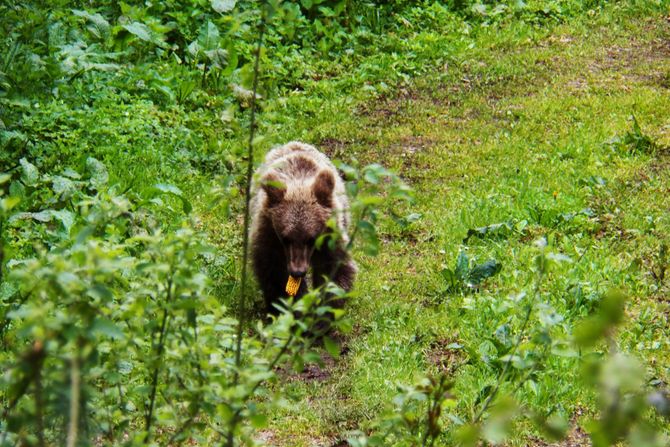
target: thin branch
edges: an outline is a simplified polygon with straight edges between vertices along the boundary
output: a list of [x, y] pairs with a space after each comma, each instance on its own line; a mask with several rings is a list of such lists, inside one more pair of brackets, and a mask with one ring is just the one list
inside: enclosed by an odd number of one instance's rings
[[153, 371], [152, 378], [150, 401], [149, 409], [145, 417], [145, 429], [146, 433], [144, 441], [147, 444], [150, 438], [150, 433], [153, 420], [153, 412], [155, 404], [155, 400], [158, 383], [158, 375], [159, 375], [161, 359], [164, 348], [164, 338], [167, 326], [167, 323], [169, 314], [167, 308], [164, 311], [163, 317], [161, 325], [160, 336], [156, 354], [156, 363]]
[[146, 444], [150, 440], [151, 428], [153, 421], [153, 413], [155, 404], [155, 400], [162, 357], [164, 349], [164, 344], [167, 331], [169, 316], [168, 307], [172, 300], [172, 276], [169, 277], [167, 284], [167, 290], [166, 305], [162, 320], [158, 345], [156, 349], [156, 363], [153, 370], [149, 410], [148, 410], [145, 419], [145, 429], [146, 433], [144, 441]]
[[4, 260], [4, 239], [3, 235], [4, 221], [4, 216], [0, 221], [0, 282], [1, 284], [3, 280]]
[[[256, 103], [259, 80], [260, 59], [266, 23], [265, 7], [261, 6], [261, 14], [259, 26], [259, 33], [255, 53], [250, 122], [247, 157], [244, 213], [241, 281], [236, 340], [235, 359], [235, 370], [233, 380], [233, 387], [239, 383], [239, 369], [241, 362], [242, 343], [244, 322], [246, 315], [246, 302], [248, 269], [247, 269], [249, 253], [250, 203], [251, 195], [251, 186], [253, 171], [253, 144], [256, 127]], [[235, 415], [231, 420], [226, 443], [228, 447], [234, 447], [234, 429], [239, 420]]]
[[69, 423], [66, 447], [75, 447], [77, 442], [78, 433], [80, 401], [81, 381], [80, 360], [78, 352], [73, 358], [71, 362], [70, 375], [70, 383], [71, 381]]
[[[288, 350], [294, 338], [294, 334], [292, 331], [285, 343], [268, 366], [268, 371], [274, 370], [274, 368]], [[240, 420], [243, 407], [241, 407], [236, 410], [231, 419], [230, 428], [227, 437], [227, 446], [232, 447], [234, 438], [234, 428]], [[253, 395], [264, 381], [257, 381], [245, 397], [248, 398]]]
[[[255, 55], [253, 83], [251, 103], [251, 112], [247, 156], [245, 195], [245, 206], [243, 230], [243, 245], [242, 249], [243, 253], [242, 264], [239, 309], [235, 358], [235, 366], [239, 367], [241, 359], [241, 350], [244, 319], [246, 315], [246, 311], [245, 307], [248, 270], [247, 268], [249, 253], [250, 202], [252, 177], [253, 173], [253, 143], [256, 127], [256, 100], [259, 80], [260, 58], [266, 22], [264, 8], [261, 13], [261, 17], [259, 25], [259, 33]], [[238, 373], [236, 370], [234, 383], [237, 384], [238, 378]]]
[[37, 438], [38, 436], [38, 445], [41, 447], [45, 447], [44, 428], [44, 417], [43, 410], [44, 406], [43, 397], [43, 392], [41, 376], [41, 367], [38, 368], [35, 374], [35, 403]]

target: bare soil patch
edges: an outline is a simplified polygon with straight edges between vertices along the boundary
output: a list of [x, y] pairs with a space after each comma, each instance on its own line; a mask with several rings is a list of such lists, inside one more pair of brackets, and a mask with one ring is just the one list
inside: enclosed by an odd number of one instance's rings
[[433, 341], [426, 353], [426, 358], [428, 362], [436, 367], [441, 372], [448, 374], [453, 374], [463, 365], [467, 363], [467, 355], [463, 349], [457, 346], [460, 346], [455, 338], [440, 338]]

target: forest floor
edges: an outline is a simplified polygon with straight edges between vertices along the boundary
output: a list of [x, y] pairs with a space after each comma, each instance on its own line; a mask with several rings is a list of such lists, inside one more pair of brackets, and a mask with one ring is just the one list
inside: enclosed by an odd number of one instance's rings
[[[530, 325], [549, 326], [549, 333], [567, 333], [606, 289], [619, 288], [628, 294], [627, 318], [618, 335], [619, 348], [638, 357], [646, 367], [646, 379], [656, 384], [670, 383], [669, 281], [654, 279], [665, 266], [658, 250], [670, 241], [670, 22], [664, 17], [622, 19], [594, 25], [560, 25], [548, 38], [484, 44], [458, 66], [444, 65], [444, 72], [425, 75], [397, 93], [350, 107], [322, 126], [316, 144], [332, 156], [367, 163], [377, 162], [398, 172], [415, 191], [416, 201], [407, 210], [422, 216], [407, 228], [389, 225], [382, 232], [382, 247], [377, 258], [356, 254], [360, 270], [356, 286], [358, 296], [348, 306], [355, 330], [343, 339], [343, 356], [286, 379], [281, 385], [292, 397], [261, 436], [269, 445], [337, 445], [348, 430], [358, 429], [390, 407], [399, 383], [412, 383], [420, 374], [445, 372], [453, 378], [458, 403], [454, 411], [463, 420], [471, 418], [480, 391], [495, 381], [498, 371], [485, 361], [486, 355], [507, 334], [515, 335], [521, 320], [507, 298], [533, 289], [533, 260], [537, 252], [534, 241], [545, 236], [550, 251], [564, 254], [572, 260], [554, 267], [540, 286], [540, 305]], [[596, 408], [595, 393], [580, 378], [578, 358], [550, 354], [541, 370], [514, 394], [528, 408], [561, 412], [572, 424], [569, 437], [561, 445], [587, 445], [584, 423]], [[503, 269], [477, 293], [447, 293], [440, 271], [453, 265], [460, 250], [476, 261], [497, 259]], [[528, 422], [518, 422], [508, 445], [548, 445]], [[465, 239], [470, 229], [509, 221], [509, 232]], [[616, 144], [628, 136], [639, 143], [647, 135], [656, 147], [648, 151], [642, 143]], [[633, 115], [642, 128], [634, 130]], [[547, 324], [547, 313], [556, 317]]]

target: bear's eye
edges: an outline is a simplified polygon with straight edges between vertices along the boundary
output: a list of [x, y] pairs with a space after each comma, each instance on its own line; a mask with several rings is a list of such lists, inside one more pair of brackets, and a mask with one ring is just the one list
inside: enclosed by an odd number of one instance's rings
[[291, 244], [291, 240], [289, 238], [285, 237], [280, 237], [280, 240], [282, 244], [286, 246]]

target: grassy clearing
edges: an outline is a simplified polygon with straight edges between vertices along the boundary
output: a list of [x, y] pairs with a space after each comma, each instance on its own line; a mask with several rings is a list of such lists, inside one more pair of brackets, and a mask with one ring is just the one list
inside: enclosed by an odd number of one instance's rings
[[[617, 336], [619, 350], [636, 355], [644, 365], [647, 388], [667, 388], [670, 360], [668, 356], [668, 280], [662, 278], [667, 262], [660, 247], [669, 242], [668, 194], [670, 81], [667, 11], [664, 1], [592, 2], [530, 0], [499, 8], [426, 2], [388, 9], [389, 16], [356, 22], [348, 39], [340, 38], [348, 29], [335, 20], [320, 30], [306, 14], [297, 24], [274, 22], [263, 59], [265, 92], [260, 115], [258, 158], [272, 145], [296, 139], [314, 143], [333, 157], [353, 165], [379, 163], [398, 172], [417, 194], [415, 203], [397, 212], [414, 216], [403, 225], [390, 219], [380, 222], [381, 254], [375, 259], [356, 252], [360, 274], [350, 312], [355, 323], [353, 333], [342, 338], [344, 355], [296, 375], [281, 369], [273, 390], [285, 398], [258, 437], [273, 445], [337, 445], [350, 429], [368, 430], [390, 408], [398, 386], [425, 374], [447, 373], [455, 382], [441, 445], [454, 445], [458, 424], [473, 420], [504, 367], [504, 358], [524, 325], [524, 305], [534, 302], [529, 326], [517, 353], [520, 360], [536, 366], [512, 369], [500, 395], [513, 394], [526, 410], [542, 416], [557, 415], [571, 423], [570, 441], [585, 442], [589, 418], [597, 412], [596, 391], [581, 372], [589, 357], [604, 351], [578, 352], [571, 341], [574, 326], [597, 309], [604, 293], [614, 287], [628, 294], [627, 319]], [[174, 11], [185, 23], [173, 54], [159, 49], [167, 27], [157, 43], [128, 31], [112, 6], [100, 9], [117, 28], [106, 38], [91, 27], [82, 42], [101, 58], [121, 57], [116, 70], [79, 69], [63, 58], [78, 45], [45, 47], [31, 27], [44, 21], [40, 33], [70, 41], [90, 20], [61, 7], [55, 14], [39, 9], [17, 29], [31, 37], [9, 75], [0, 72], [0, 144], [0, 171], [11, 171], [6, 192], [21, 199], [16, 208], [42, 220], [38, 208], [52, 205], [80, 213], [77, 205], [59, 197], [51, 173], [85, 172], [92, 156], [108, 166], [110, 191], [127, 193], [138, 207], [151, 206], [150, 216], [138, 211], [137, 219], [189, 243], [191, 235], [173, 230], [182, 224], [183, 200], [156, 192], [155, 183], [176, 184], [193, 206], [196, 224], [218, 248], [206, 264], [215, 288], [201, 307], [222, 316], [228, 312], [238, 284], [244, 150], [248, 127], [248, 102], [234, 93], [248, 76], [254, 4], [240, 1], [240, 15]], [[222, 39], [247, 62], [208, 72], [194, 58], [186, 68], [178, 56], [211, 19], [222, 28], [237, 22]], [[35, 240], [51, 248], [71, 236], [65, 212], [61, 221], [27, 226], [21, 218], [5, 228], [8, 261], [33, 256], [40, 249]], [[475, 265], [494, 258], [503, 269], [474, 292], [461, 282], [448, 290], [444, 269], [454, 267], [461, 252]], [[209, 376], [182, 402], [212, 403], [231, 382], [217, 363], [209, 362]], [[201, 371], [186, 364], [201, 353], [190, 340], [169, 355], [174, 376], [166, 375], [165, 391], [181, 391], [168, 380]], [[519, 417], [510, 431], [509, 445], [546, 445], [527, 417]], [[555, 259], [535, 294], [534, 260], [543, 237]], [[138, 308], [137, 328], [152, 340], [159, 315]], [[230, 331], [221, 338], [212, 326], [209, 339], [197, 347], [218, 354], [233, 337]], [[117, 225], [104, 228], [113, 242], [130, 231], [122, 212]], [[112, 416], [110, 425], [138, 421], [142, 413], [132, 409]], [[2, 363], [14, 365], [23, 345], [11, 343]], [[160, 2], [126, 13], [162, 16]], [[40, 421], [31, 399], [24, 399], [25, 421]], [[66, 369], [58, 369], [50, 380], [67, 386]], [[144, 406], [143, 386], [132, 387], [130, 396]], [[43, 300], [29, 302], [42, 326]], [[296, 29], [304, 39], [300, 45], [282, 39]], [[54, 73], [34, 69], [41, 58], [53, 64]], [[128, 301], [120, 280], [113, 305]], [[205, 424], [221, 407], [216, 404], [201, 414]], [[201, 273], [191, 257], [178, 265]], [[120, 341], [102, 348], [126, 354]], [[195, 430], [192, 443], [212, 444]], [[101, 336], [91, 331], [90, 347], [95, 348]], [[162, 420], [168, 432], [178, 418]], [[542, 337], [556, 341], [543, 350]], [[249, 425], [265, 426], [262, 415]], [[3, 301], [15, 292], [0, 289]], [[187, 414], [186, 425], [202, 418]], [[57, 292], [50, 304], [63, 305]], [[115, 56], [119, 43], [129, 51]], [[130, 378], [147, 384], [139, 372]], [[200, 385], [211, 395], [203, 400]], [[64, 321], [76, 314], [63, 311]], [[2, 25], [14, 29], [12, 18]]]
[[[534, 240], [546, 236], [550, 250], [568, 255], [573, 261], [554, 267], [541, 286], [541, 306], [532, 320], [539, 323], [548, 313], [558, 320], [547, 330], [570, 334], [573, 323], [588, 313], [601, 293], [612, 287], [624, 289], [630, 296], [627, 322], [619, 337], [620, 350], [636, 354], [647, 367], [647, 380], [668, 383], [670, 371], [667, 286], [651, 276], [661, 243], [668, 243], [668, 162], [670, 93], [667, 82], [670, 66], [667, 22], [661, 17], [615, 20], [610, 17], [594, 23], [564, 25], [538, 41], [501, 39], [488, 46], [463, 54], [456, 65], [422, 78], [395, 95], [358, 105], [346, 120], [340, 113], [309, 133], [290, 137], [310, 136], [333, 154], [362, 162], [380, 162], [396, 170], [415, 188], [417, 201], [411, 209], [422, 217], [407, 230], [389, 224], [385, 229], [382, 254], [377, 258], [358, 257], [361, 268], [357, 299], [350, 307], [357, 328], [346, 340], [347, 355], [329, 367], [327, 379], [294, 381], [283, 385], [296, 397], [273, 421], [267, 436], [276, 445], [327, 445], [346, 430], [361, 427], [390, 405], [398, 383], [408, 383], [424, 371], [448, 370], [454, 376], [459, 403], [454, 412], [464, 419], [470, 418], [480, 389], [494, 382], [498, 373], [484, 360], [494, 341], [518, 330], [521, 318], [508, 303], [507, 297], [533, 289]], [[578, 427], [594, 407], [594, 396], [581, 379], [578, 359], [556, 353], [517, 393], [518, 400], [536, 411], [560, 411]], [[460, 250], [479, 260], [495, 258], [503, 264], [502, 272], [475, 295], [446, 294], [439, 272], [445, 265], [453, 265]], [[632, 130], [632, 114], [657, 144], [657, 152], [631, 154], [605, 143]], [[501, 237], [463, 240], [469, 229], [512, 220], [516, 229]], [[526, 445], [539, 435], [523, 423], [516, 427], [509, 445]]]

